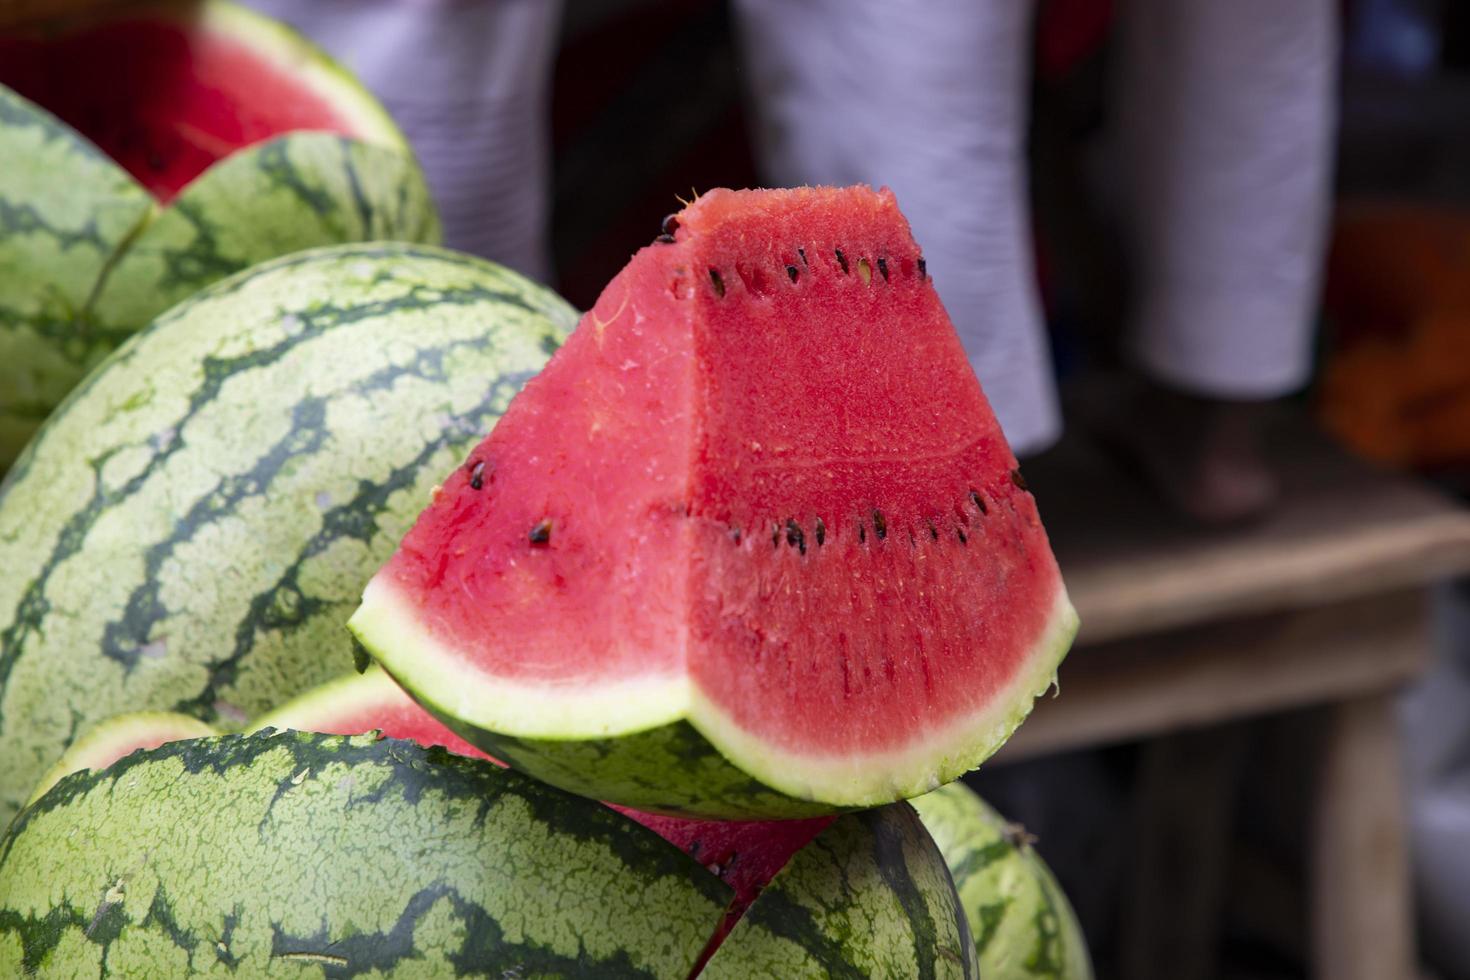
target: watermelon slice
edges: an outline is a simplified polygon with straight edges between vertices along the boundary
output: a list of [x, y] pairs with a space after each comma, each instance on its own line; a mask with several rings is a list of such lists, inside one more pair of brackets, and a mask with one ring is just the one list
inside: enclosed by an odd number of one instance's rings
[[707, 193], [669, 221], [670, 230], [614, 279], [549, 366], [519, 394], [493, 432], [447, 480], [394, 556], [370, 583], [350, 626], [362, 644], [411, 694], [472, 744], [559, 787], [646, 811], [740, 819], [806, 816], [920, 795], [976, 766], [1001, 745], [1052, 681], [1078, 625], [1035, 507], [890, 192], [854, 188]]
[[0, 82], [68, 123], [129, 172], [160, 201], [168, 201], [214, 163], [244, 147], [293, 131], [325, 131], [390, 146], [402, 146], [402, 136], [378, 103], [364, 93], [359, 84], [287, 27], [232, 3], [173, 3], [133, 6], [0, 36]]

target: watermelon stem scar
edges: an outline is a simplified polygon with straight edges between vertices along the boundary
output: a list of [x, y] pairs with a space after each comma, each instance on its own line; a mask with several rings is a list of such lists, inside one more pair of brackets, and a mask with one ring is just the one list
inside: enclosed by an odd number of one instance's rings
[[920, 795], [976, 766], [1000, 746], [1052, 681], [1077, 624], [1033, 501], [891, 194], [862, 188], [782, 191], [710, 191], [678, 213], [611, 283], [568, 340], [438, 494], [367, 589], [349, 627], [384, 668], [460, 736], [513, 766], [577, 793], [645, 811], [727, 819], [787, 818], [835, 812]]

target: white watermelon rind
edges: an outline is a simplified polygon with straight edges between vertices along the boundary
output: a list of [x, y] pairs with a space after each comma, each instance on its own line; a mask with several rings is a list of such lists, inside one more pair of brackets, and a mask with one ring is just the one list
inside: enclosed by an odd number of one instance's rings
[[[790, 818], [879, 805], [924, 794], [976, 767], [997, 750], [1030, 713], [1035, 699], [1051, 687], [1078, 628], [1077, 614], [1060, 584], [1047, 624], [1011, 682], [975, 711], [895, 749], [838, 756], [793, 753], [733, 724], [686, 676], [655, 675], [612, 684], [602, 680], [584, 687], [527, 684], [476, 674], [455, 651], [434, 639], [405, 600], [379, 575], [365, 590], [364, 601], [347, 625], [377, 661], [419, 701], [464, 738], [494, 756], [566, 790], [654, 812], [733, 819]], [[676, 780], [667, 774], [671, 765], [683, 770]]]

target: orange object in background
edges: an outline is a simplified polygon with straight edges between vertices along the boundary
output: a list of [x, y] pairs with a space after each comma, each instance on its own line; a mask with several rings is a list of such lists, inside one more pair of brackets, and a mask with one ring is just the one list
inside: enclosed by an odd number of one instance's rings
[[1352, 205], [1339, 210], [1327, 267], [1324, 305], [1333, 335], [1319, 386], [1319, 412], [1326, 426], [1356, 452], [1383, 463], [1432, 470], [1470, 466], [1470, 213], [1412, 205]]

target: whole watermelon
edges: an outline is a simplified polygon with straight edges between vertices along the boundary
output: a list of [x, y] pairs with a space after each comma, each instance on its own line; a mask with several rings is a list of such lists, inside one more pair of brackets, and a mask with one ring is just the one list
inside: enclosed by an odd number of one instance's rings
[[72, 395], [0, 485], [0, 826], [8, 821], [35, 782], [81, 730], [124, 710], [176, 710], [229, 727], [347, 669], [352, 653], [344, 624], [366, 583], [428, 500], [438, 474], [457, 465], [573, 325], [576, 313], [554, 294], [501, 267], [427, 246], [360, 244], [297, 253], [219, 282], [163, 315], [120, 349]]
[[983, 976], [1043, 978], [1047, 980], [1093, 980], [1091, 961], [1082, 929], [1064, 892], [1021, 828], [1009, 822], [961, 782], [955, 782], [911, 801], [939, 847], [952, 873], [969, 922]]
[[389, 739], [266, 732], [182, 741], [134, 753], [104, 770], [68, 775], [24, 811], [0, 842], [0, 974], [6, 975], [531, 977], [780, 978], [887, 977], [975, 978], [978, 974], [964, 914], [939, 851], [910, 807], [900, 804], [838, 818], [786, 862], [730, 928], [733, 893], [717, 872], [618, 812], [485, 762]]
[[439, 241], [439, 225], [421, 173], [402, 135], [373, 97], [320, 51], [283, 26], [224, 0], [116, 5], [96, 15], [0, 34], [0, 296], [0, 472], [9, 464], [43, 419], [91, 366], [156, 315], [209, 283], [262, 260], [313, 246], [367, 240]]

